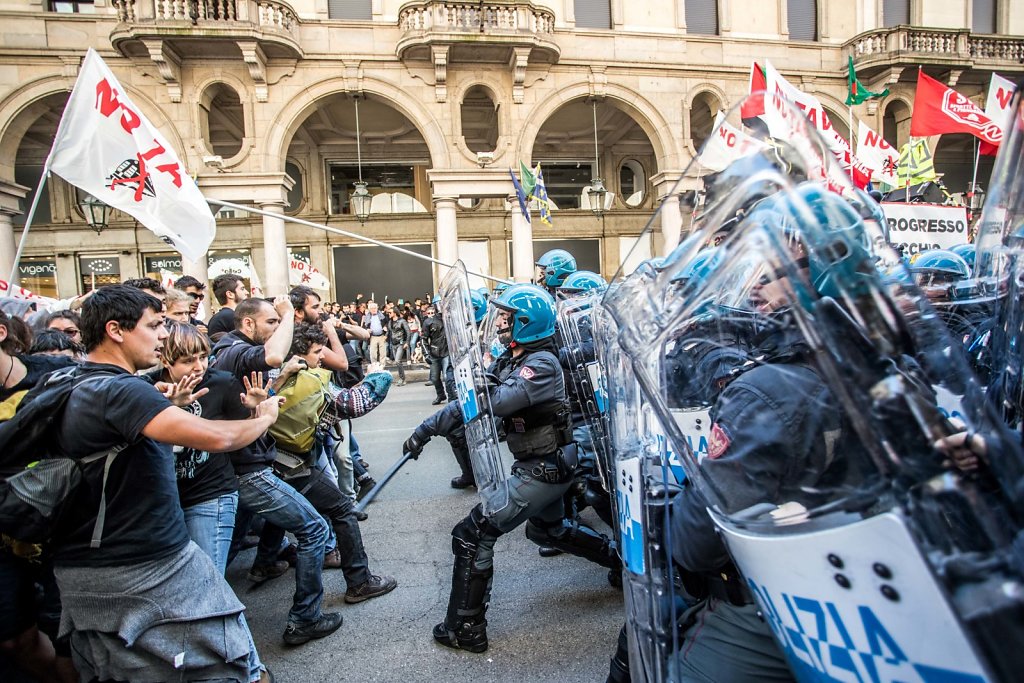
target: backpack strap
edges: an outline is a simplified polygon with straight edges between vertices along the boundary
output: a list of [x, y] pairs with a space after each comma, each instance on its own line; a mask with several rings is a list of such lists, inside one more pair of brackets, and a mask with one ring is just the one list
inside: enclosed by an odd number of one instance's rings
[[105, 518], [107, 505], [106, 500], [106, 487], [111, 466], [120, 452], [127, 448], [128, 444], [123, 443], [105, 451], [83, 457], [78, 461], [83, 465], [105, 458], [104, 469], [101, 487], [101, 495], [99, 507], [90, 545], [91, 548], [99, 548], [105, 524]]

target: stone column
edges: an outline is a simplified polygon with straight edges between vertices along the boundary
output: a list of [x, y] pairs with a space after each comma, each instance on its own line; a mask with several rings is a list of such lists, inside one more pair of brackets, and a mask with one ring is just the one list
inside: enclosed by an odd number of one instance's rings
[[[434, 197], [434, 203], [436, 214], [436, 241], [437, 247], [436, 258], [447, 264], [452, 264], [459, 259], [458, 244], [457, 217], [456, 213], [457, 201], [455, 197]], [[449, 270], [447, 267], [435, 264], [435, 291]]]
[[678, 195], [672, 193], [662, 205], [660, 212], [662, 243], [662, 251], [661, 256], [667, 256], [679, 243], [682, 225], [682, 218]]
[[529, 283], [534, 276], [535, 261], [533, 247], [532, 227], [530, 223], [522, 213], [516, 196], [512, 195], [508, 198], [512, 208], [512, 278], [518, 283]]
[[[263, 239], [265, 255], [265, 279], [263, 283], [264, 292], [269, 296], [274, 296], [287, 294], [289, 281], [288, 277], [289, 265], [284, 219], [263, 215]], [[260, 203], [262, 210], [279, 214], [283, 212], [283, 204], [278, 202]]]
[[[209, 260], [207, 255], [203, 255], [198, 261], [192, 261], [183, 257], [181, 261], [183, 273], [183, 275], [191, 275], [201, 282], [208, 283], [210, 279], [208, 269]], [[212, 291], [209, 291], [206, 301], [207, 311], [211, 305], [210, 300], [212, 297]]]
[[[10, 277], [17, 249], [12, 218], [21, 213], [19, 200], [24, 199], [30, 191], [29, 188], [9, 182], [0, 180], [0, 279], [6, 280]], [[15, 277], [15, 283], [19, 279]]]

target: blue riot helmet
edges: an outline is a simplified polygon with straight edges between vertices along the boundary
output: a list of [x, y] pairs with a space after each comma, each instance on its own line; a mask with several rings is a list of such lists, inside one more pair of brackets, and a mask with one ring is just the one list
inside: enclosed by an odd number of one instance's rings
[[498, 298], [490, 300], [490, 304], [501, 311], [505, 311], [511, 314], [508, 330], [503, 332], [499, 327], [499, 336], [507, 336], [508, 341], [503, 343], [523, 344], [538, 341], [554, 335], [557, 316], [554, 299], [543, 289], [535, 285], [517, 284], [508, 288]]
[[975, 261], [976, 247], [973, 243], [968, 243], [964, 244], [960, 244], [950, 248], [949, 250], [964, 259], [972, 273], [974, 268]]
[[961, 256], [950, 250], [929, 250], [918, 255], [911, 264], [909, 269], [917, 285], [933, 304], [948, 303], [953, 297], [953, 288], [956, 284], [970, 278], [970, 268], [968, 264]]
[[559, 292], [569, 294], [573, 294], [585, 291], [602, 289], [607, 287], [607, 282], [598, 274], [591, 271], [579, 270], [567, 276], [563, 282], [558, 288]]
[[538, 269], [538, 284], [553, 289], [561, 285], [566, 277], [577, 270], [577, 264], [575, 259], [568, 251], [561, 249], [554, 249], [543, 254], [536, 262]]
[[485, 287], [479, 287], [474, 289], [474, 291], [482, 295], [485, 299], [489, 299], [491, 294], [489, 289]]
[[437, 304], [441, 303], [441, 299], [442, 300], [440, 295], [434, 295], [434, 296], [431, 301], [432, 305], [436, 306]]
[[475, 323], [478, 325], [482, 322], [487, 312], [488, 299], [480, 290], [474, 290], [470, 292], [470, 299]]
[[492, 292], [491, 296], [496, 298], [500, 296], [510, 285], [510, 283], [502, 281], [495, 285]]

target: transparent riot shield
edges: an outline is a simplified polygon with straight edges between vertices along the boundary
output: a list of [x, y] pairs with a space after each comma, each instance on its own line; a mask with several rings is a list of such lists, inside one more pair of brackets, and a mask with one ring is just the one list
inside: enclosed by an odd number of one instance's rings
[[678, 633], [677, 623], [689, 600], [672, 563], [671, 540], [666, 530], [672, 498], [678, 492], [683, 472], [670, 448], [657, 416], [643, 398], [629, 359], [618, 345], [616, 324], [605, 309], [597, 309], [593, 316], [598, 359], [606, 377], [608, 438], [613, 456], [611, 489], [621, 557], [630, 669], [633, 681], [670, 681], [672, 665], [677, 655]]
[[495, 421], [489, 405], [480, 334], [473, 316], [468, 276], [463, 261], [458, 261], [443, 279], [439, 291], [441, 299], [439, 306], [443, 316], [451, 363], [453, 368], [474, 475], [484, 514], [492, 514], [504, 508], [508, 503], [509, 497], [506, 473], [511, 465], [503, 461], [495, 427]]
[[[680, 248], [684, 254], [624, 298], [610, 292], [603, 302], [618, 326], [617, 342], [631, 364], [641, 391], [660, 421], [692, 484], [699, 488], [747, 585], [799, 680], [1016, 680], [1024, 663], [1024, 585], [1021, 559], [1024, 465], [1019, 440], [1007, 432], [966, 363], [961, 344], [950, 337], [939, 316], [892, 251], [850, 202], [862, 199], [801, 111], [764, 94], [760, 107], [779, 109], [790, 129], [767, 126], [778, 139], [740, 155], [713, 182], [721, 183]], [[687, 439], [685, 414], [696, 399], [709, 405], [708, 452], [701, 458]], [[718, 240], [716, 265], [695, 278], [682, 277], [685, 267], [714, 237]], [[937, 387], [955, 396], [959, 421], [949, 420], [938, 404]], [[739, 129], [741, 103], [727, 118]]]
[[602, 367], [597, 358], [594, 321], [593, 317], [594, 307], [601, 297], [601, 292], [585, 292], [573, 296], [559, 299], [557, 303], [558, 321], [557, 327], [560, 351], [572, 385], [571, 399], [575, 404], [572, 410], [581, 412], [590, 436], [604, 490], [609, 493], [614, 491], [611, 478], [612, 458], [607, 431], [607, 412], [608, 408], [607, 387]]

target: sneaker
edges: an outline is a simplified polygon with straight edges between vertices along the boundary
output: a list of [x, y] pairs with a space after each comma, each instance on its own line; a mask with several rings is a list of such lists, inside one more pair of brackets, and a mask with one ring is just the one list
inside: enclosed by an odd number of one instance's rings
[[450, 486], [455, 489], [464, 489], [476, 485], [474, 480], [470, 477], [468, 478], [463, 475], [461, 475], [450, 480]]
[[341, 627], [343, 620], [342, 615], [338, 613], [323, 613], [318, 621], [305, 626], [288, 625], [283, 635], [284, 642], [288, 645], [301, 645], [311, 640], [325, 637], [335, 632]]
[[400, 379], [395, 382], [395, 386], [403, 386], [406, 384], [406, 380], [402, 379]]
[[334, 569], [342, 567], [340, 552], [336, 547], [335, 549], [325, 554], [322, 566], [323, 569]]
[[362, 500], [377, 483], [372, 477], [367, 477], [364, 479], [359, 481], [359, 488], [356, 498], [357, 502]]
[[270, 565], [264, 566], [253, 566], [247, 574], [247, 580], [258, 584], [279, 577], [288, 571], [290, 565], [287, 561], [279, 560]]
[[369, 580], [358, 586], [348, 588], [345, 594], [344, 601], [350, 604], [354, 604], [383, 595], [392, 591], [397, 585], [397, 581], [392, 577], [371, 575]]

